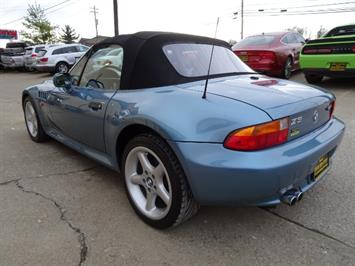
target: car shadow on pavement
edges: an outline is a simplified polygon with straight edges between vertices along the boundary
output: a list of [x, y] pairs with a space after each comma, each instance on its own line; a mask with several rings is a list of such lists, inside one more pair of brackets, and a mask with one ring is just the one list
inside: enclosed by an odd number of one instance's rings
[[325, 78], [322, 83], [319, 84], [319, 86], [329, 89], [332, 89], [337, 90], [337, 88], [346, 89], [354, 89], [355, 87], [355, 78], [349, 78], [343, 79], [337, 78], [339, 79], [333, 78]]

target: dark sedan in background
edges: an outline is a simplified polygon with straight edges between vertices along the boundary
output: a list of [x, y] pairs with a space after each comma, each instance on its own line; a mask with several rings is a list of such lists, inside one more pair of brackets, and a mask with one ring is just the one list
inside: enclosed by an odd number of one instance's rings
[[301, 35], [295, 32], [278, 32], [276, 33], [264, 33], [260, 35], [251, 36], [246, 38], [232, 47], [233, 51], [250, 67], [254, 70], [271, 76], [275, 76], [287, 79], [289, 79], [292, 74], [292, 72], [299, 69], [299, 56], [302, 48], [306, 41]]

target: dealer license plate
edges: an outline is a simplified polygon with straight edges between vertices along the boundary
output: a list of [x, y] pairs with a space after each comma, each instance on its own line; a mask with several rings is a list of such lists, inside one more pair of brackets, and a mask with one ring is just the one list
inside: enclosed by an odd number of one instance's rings
[[336, 71], [334, 72], [345, 71], [346, 69], [347, 63], [331, 63], [330, 66], [330, 71]]
[[329, 166], [329, 156], [327, 155], [323, 155], [318, 161], [315, 167], [312, 175], [313, 179], [314, 180], [318, 179], [321, 175]]

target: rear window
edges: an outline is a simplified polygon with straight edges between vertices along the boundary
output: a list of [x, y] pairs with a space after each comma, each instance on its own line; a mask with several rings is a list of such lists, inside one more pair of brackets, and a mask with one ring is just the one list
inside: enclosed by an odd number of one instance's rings
[[25, 55], [31, 55], [32, 53], [33, 48], [26, 48], [25, 51]]
[[45, 46], [40, 46], [35, 48], [35, 53], [39, 53], [41, 50], [45, 49]]
[[46, 50], [40, 50], [38, 53], [38, 57], [40, 57], [44, 56], [47, 52]]
[[335, 28], [329, 31], [325, 36], [326, 37], [338, 36], [347, 35], [355, 35], [355, 25], [351, 25], [347, 26], [344, 26]]
[[250, 46], [260, 46], [269, 45], [274, 42], [276, 37], [275, 36], [267, 35], [261, 35], [259, 36], [252, 36], [248, 37], [236, 44], [233, 48], [233, 49], [240, 48], [246, 48]]
[[[208, 69], [212, 48], [213, 46], [209, 44], [170, 44], [163, 47], [164, 53], [177, 72], [184, 77], [199, 77], [207, 75]], [[214, 75], [243, 72], [252, 72], [252, 70], [247, 66], [230, 50], [224, 47], [218, 46], [214, 46], [213, 58], [211, 64], [210, 74]]]
[[25, 48], [27, 45], [24, 43], [7, 43], [6, 46], [6, 48]]

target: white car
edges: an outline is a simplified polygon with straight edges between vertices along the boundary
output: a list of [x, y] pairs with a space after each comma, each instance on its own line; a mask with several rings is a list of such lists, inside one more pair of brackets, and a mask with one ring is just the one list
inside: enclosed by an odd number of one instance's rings
[[30, 46], [26, 48], [25, 49], [24, 61], [25, 69], [30, 71], [34, 70], [35, 66], [37, 62], [37, 56], [39, 55], [40, 51], [48, 49], [52, 47], [58, 46], [58, 44], [53, 44], [49, 45], [43, 44], [38, 45]]
[[79, 44], [67, 44], [65, 45], [61, 45], [47, 48], [39, 52], [36, 63], [35, 69], [41, 72], [62, 73], [67, 73], [80, 57], [85, 54], [89, 47]]

